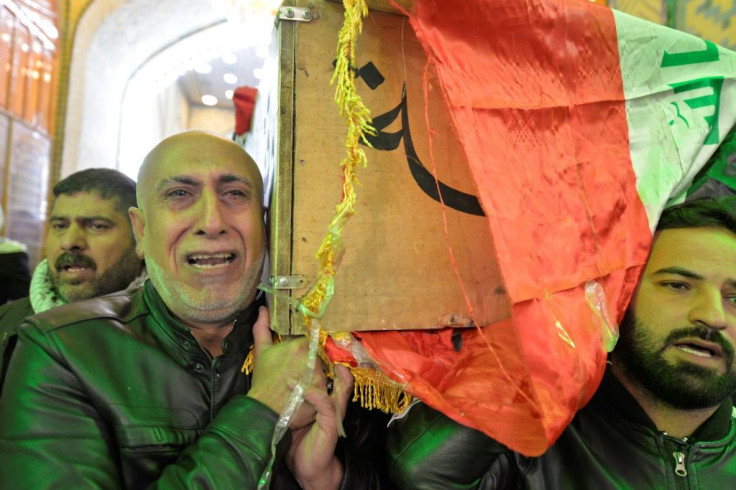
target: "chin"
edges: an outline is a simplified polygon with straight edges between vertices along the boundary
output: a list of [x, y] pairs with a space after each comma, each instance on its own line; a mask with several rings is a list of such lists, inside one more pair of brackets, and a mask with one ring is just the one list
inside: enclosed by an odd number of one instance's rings
[[95, 297], [96, 295], [94, 291], [91, 291], [87, 288], [74, 288], [68, 289], [62, 288], [59, 290], [59, 294], [64, 301], [68, 303], [89, 299]]

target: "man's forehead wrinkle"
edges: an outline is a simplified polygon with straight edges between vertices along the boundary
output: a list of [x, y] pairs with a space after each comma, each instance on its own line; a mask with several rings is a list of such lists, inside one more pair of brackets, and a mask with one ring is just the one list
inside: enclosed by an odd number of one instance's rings
[[225, 183], [238, 182], [243, 184], [251, 188], [255, 187], [250, 176], [230, 174], [226, 174], [219, 177], [218, 180], [219, 183]]
[[198, 185], [202, 183], [197, 179], [188, 175], [178, 175], [161, 179], [158, 184], [156, 190], [159, 191], [168, 186], [175, 184]]
[[[166, 173], [167, 169], [175, 171], [181, 165], [191, 165], [203, 169], [216, 169], [222, 164], [231, 165], [236, 164], [239, 169], [226, 175], [216, 177], [216, 182], [221, 183], [240, 181], [256, 192], [262, 195], [262, 178], [258, 166], [243, 148], [231, 141], [223, 139], [207, 132], [195, 132], [182, 133], [170, 137], [163, 141], [148, 154], [143, 163], [139, 172], [138, 202], [139, 208], [143, 208], [148, 195], [154, 195], [159, 192], [162, 184], [157, 177]], [[203, 175], [202, 179], [211, 177]]]

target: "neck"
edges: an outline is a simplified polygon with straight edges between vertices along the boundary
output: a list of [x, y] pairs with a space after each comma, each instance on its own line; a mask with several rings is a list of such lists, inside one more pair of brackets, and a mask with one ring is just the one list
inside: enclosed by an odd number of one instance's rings
[[190, 325], [190, 331], [200, 345], [208, 351], [213, 357], [217, 357], [223, 354], [222, 343], [225, 338], [232, 330], [234, 326], [234, 321], [230, 321], [221, 325], [203, 324], [205, 325]]
[[633, 397], [653, 422], [658, 430], [665, 432], [669, 435], [680, 439], [691, 436], [718, 408], [718, 406], [699, 409], [683, 409], [677, 408], [657, 398], [648, 391], [630, 380], [622, 370], [614, 362], [612, 369], [615, 376]]

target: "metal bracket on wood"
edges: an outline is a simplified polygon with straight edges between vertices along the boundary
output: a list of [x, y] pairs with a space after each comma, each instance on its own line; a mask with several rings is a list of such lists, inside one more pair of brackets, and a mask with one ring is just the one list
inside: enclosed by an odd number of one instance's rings
[[306, 284], [306, 278], [301, 275], [293, 275], [289, 276], [271, 276], [270, 281], [272, 286], [276, 289], [298, 289], [303, 288]]
[[283, 6], [278, 8], [278, 21], [286, 21], [309, 22], [318, 16], [313, 14], [310, 8], [287, 6]]

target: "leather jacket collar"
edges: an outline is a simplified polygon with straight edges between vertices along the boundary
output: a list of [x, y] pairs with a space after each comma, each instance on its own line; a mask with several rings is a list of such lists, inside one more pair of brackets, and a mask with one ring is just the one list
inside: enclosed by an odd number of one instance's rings
[[[156, 324], [160, 326], [160, 331], [158, 336], [169, 355], [184, 365], [190, 362], [192, 356], [199, 356], [204, 351], [193, 336], [190, 329], [169, 311], [150, 280], [147, 280], [144, 286], [144, 299], [152, 315], [156, 317]], [[254, 344], [252, 326], [257, 318], [259, 306], [265, 305], [265, 295], [260, 291], [255, 300], [244, 310], [236, 316], [234, 327], [223, 341], [223, 358], [234, 356], [243, 358]]]
[[[654, 431], [659, 432], [654, 423], [634, 398], [612, 373], [611, 369], [607, 368], [600, 386], [594, 398], [598, 398], [600, 402], [612, 408], [626, 419], [638, 424], [649, 427]], [[710, 417], [688, 438], [691, 442], [706, 441], [714, 441], [722, 439], [728, 435], [730, 428], [730, 420], [732, 416], [733, 406], [732, 400], [729, 396]]]

